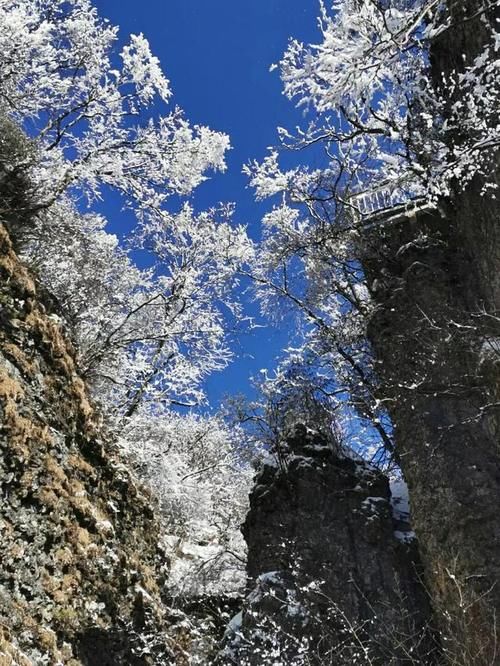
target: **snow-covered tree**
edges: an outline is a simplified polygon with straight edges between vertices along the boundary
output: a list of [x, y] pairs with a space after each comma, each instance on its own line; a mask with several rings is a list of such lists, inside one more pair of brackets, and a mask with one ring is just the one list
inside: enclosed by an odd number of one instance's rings
[[[494, 156], [499, 144], [497, 107], [499, 84], [495, 53], [498, 49], [497, 25], [491, 19], [493, 8], [488, 2], [474, 4], [474, 11], [427, 0], [398, 1], [338, 0], [331, 5], [320, 2], [320, 43], [307, 46], [292, 40], [279, 66], [286, 95], [304, 109], [308, 123], [293, 133], [279, 127], [280, 148], [273, 148], [263, 161], [249, 163], [245, 168], [258, 199], [275, 198], [272, 210], [263, 218], [264, 240], [250, 272], [264, 311], [279, 319], [287, 311], [294, 311], [305, 324], [302, 352], [306, 366], [315, 356], [320, 384], [326, 371], [337, 387], [349, 393], [359, 412], [373, 422], [386, 448], [393, 448], [389, 430], [382, 425], [386, 419], [385, 406], [376, 396], [377, 379], [366, 329], [374, 310], [373, 293], [384, 289], [383, 279], [368, 282], [363, 265], [369, 231], [375, 229], [374, 215], [380, 211], [401, 207], [430, 208], [476, 179], [485, 197], [495, 197]], [[438, 77], [430, 65], [437, 40], [458, 24], [472, 20], [480, 21], [483, 44], [479, 54], [466, 54]], [[303, 166], [285, 169], [279, 164], [282, 151], [301, 151]], [[308, 158], [319, 167], [307, 167]]]
[[[107, 421], [160, 502], [172, 563], [170, 588], [177, 593], [200, 594], [216, 583], [218, 592], [236, 592], [241, 585], [245, 554], [238, 528], [246, 508], [251, 468], [241, 446], [238, 428], [228, 429], [220, 418], [174, 413], [173, 406], [195, 407], [204, 401], [203, 382], [209, 374], [225, 367], [232, 357], [230, 339], [244, 320], [236, 295], [239, 268], [247, 264], [254, 250], [244, 228], [232, 222], [233, 207], [225, 204], [204, 212], [196, 211], [190, 196], [209, 171], [224, 171], [228, 137], [207, 127], [190, 125], [179, 108], [167, 109], [172, 95], [169, 84], [143, 35], [135, 35], [119, 50], [117, 29], [99, 17], [90, 0], [0, 0], [0, 181], [2, 185], [1, 218], [7, 223], [20, 252], [58, 302], [58, 310], [75, 343], [79, 367]], [[113, 191], [135, 215], [137, 225], [125, 239], [111, 234], [97, 204]]]
[[166, 546], [171, 558], [171, 567], [168, 585], [172, 595], [233, 594], [241, 592], [245, 581], [244, 569], [246, 553], [240, 526], [248, 509], [248, 498], [253, 476], [252, 460], [256, 452], [244, 448], [245, 436], [240, 427], [228, 425], [218, 416], [181, 415], [171, 412], [154, 418], [145, 410], [128, 422], [121, 435], [121, 445], [132, 453], [137, 469], [153, 490], [160, 503]]
[[89, 0], [26, 0], [3, 0], [0, 9], [0, 102], [3, 112], [18, 122], [36, 142], [38, 156], [29, 167], [33, 190], [32, 200], [34, 208], [47, 207], [68, 189], [90, 202], [101, 197], [106, 187], [113, 188], [123, 195], [126, 204], [139, 213], [158, 210], [173, 193], [186, 195], [204, 180], [207, 169], [224, 170], [224, 154], [229, 146], [228, 136], [201, 126], [190, 126], [179, 107], [167, 113], [165, 106], [172, 96], [169, 83], [143, 35], [133, 35], [119, 53], [115, 52], [118, 30], [100, 17]]
[[[299, 199], [314, 187], [321, 190], [326, 184], [356, 209], [365, 206], [361, 196], [366, 190], [371, 194], [380, 186], [389, 202], [419, 195], [443, 196], [448, 193], [454, 179], [466, 184], [477, 172], [488, 173], [492, 155], [499, 142], [498, 118], [495, 112], [499, 86], [495, 52], [499, 49], [495, 23], [487, 18], [495, 3], [479, 2], [473, 14], [431, 0], [393, 0], [389, 2], [360, 0], [337, 0], [330, 6], [322, 0], [320, 4], [320, 43], [306, 46], [293, 39], [279, 65], [285, 94], [311, 113], [312, 121], [294, 136], [280, 127], [281, 142], [296, 149], [320, 143], [326, 150], [328, 169], [314, 172], [300, 171], [280, 172], [274, 151], [255, 171], [253, 179], [261, 194], [292, 189]], [[432, 80], [429, 66], [431, 42], [459, 21], [479, 17], [487, 34], [484, 46], [479, 54], [469, 58], [463, 53], [463, 62], [437, 80]]]
[[[17, 200], [5, 201], [4, 216], [26, 257], [59, 300], [77, 341], [81, 370], [91, 382], [96, 396], [117, 414], [130, 416], [144, 400], [154, 404], [156, 410], [173, 402], [193, 404], [203, 400], [202, 383], [208, 374], [225, 366], [231, 357], [227, 335], [242, 316], [234, 296], [237, 267], [249, 259], [252, 250], [244, 229], [232, 224], [230, 206], [197, 214], [190, 202], [171, 212], [167, 206], [172, 195], [189, 196], [210, 170], [222, 170], [229, 137], [201, 126], [191, 127], [178, 107], [168, 112], [171, 88], [143, 35], [132, 35], [128, 44], [117, 50], [118, 30], [100, 17], [89, 0], [19, 2], [7, 0], [0, 5], [0, 103], [10, 138], [0, 153], [2, 177], [13, 184], [22, 183], [26, 210], [21, 214]], [[94, 203], [112, 190], [120, 193], [123, 205], [136, 212], [137, 226], [126, 244], [106, 232], [106, 220], [91, 210]], [[149, 269], [138, 269], [133, 260], [135, 250], [146, 250]], [[15, 208], [15, 215], [9, 215], [8, 207]], [[81, 213], [85, 201], [89, 212]]]
[[235, 294], [237, 267], [251, 256], [252, 248], [243, 229], [230, 223], [231, 210], [226, 208], [196, 215], [188, 204], [177, 214], [164, 214], [154, 222], [142, 225], [130, 247], [147, 249], [151, 267], [140, 270], [115, 236], [105, 232], [106, 221], [97, 214], [80, 215], [66, 198], [40, 214], [50, 220], [52, 239], [49, 244], [36, 233], [24, 252], [59, 302], [76, 340], [81, 370], [109, 415], [130, 416], [145, 402], [157, 413], [175, 403], [194, 406], [204, 400], [202, 382], [212, 372], [222, 369], [231, 359], [230, 336], [241, 324], [243, 318]]
[[308, 377], [303, 389], [321, 396], [323, 406], [329, 409], [332, 420], [350, 422], [354, 413], [349, 410], [340, 418], [347, 397], [365, 423], [371, 423], [384, 447], [389, 451], [393, 448], [384, 405], [376, 396], [376, 376], [370, 347], [366, 337], [366, 325], [373, 308], [365, 276], [358, 260], [360, 237], [357, 224], [349, 215], [332, 205], [310, 200], [304, 209], [290, 203], [286, 194], [284, 200], [265, 217], [263, 241], [247, 274], [252, 279], [263, 313], [278, 323], [291, 316], [295, 324], [290, 328], [296, 333], [282, 366], [288, 383], [292, 377]]

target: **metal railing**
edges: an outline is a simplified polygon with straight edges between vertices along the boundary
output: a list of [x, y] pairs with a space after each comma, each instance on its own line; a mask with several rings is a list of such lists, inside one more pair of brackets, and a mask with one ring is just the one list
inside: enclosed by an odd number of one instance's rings
[[363, 190], [352, 194], [349, 198], [349, 202], [362, 218], [370, 217], [385, 210], [391, 210], [397, 207], [412, 203], [422, 198], [413, 186], [409, 183], [403, 181], [398, 183], [391, 182], [381, 183], [372, 188]]

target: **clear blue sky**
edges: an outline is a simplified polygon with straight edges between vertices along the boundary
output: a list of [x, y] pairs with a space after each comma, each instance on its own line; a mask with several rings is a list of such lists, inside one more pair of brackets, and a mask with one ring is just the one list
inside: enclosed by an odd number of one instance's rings
[[[233, 148], [228, 155], [228, 171], [203, 184], [196, 193], [194, 200], [196, 207], [201, 209], [222, 201], [233, 201], [237, 203], [236, 220], [248, 225], [251, 236], [258, 239], [263, 206], [255, 203], [246, 178], [241, 172], [242, 164], [253, 158], [262, 159], [268, 146], [277, 143], [276, 129], [278, 125], [292, 128], [301, 122], [302, 116], [282, 94], [278, 72], [269, 73], [269, 66], [280, 59], [291, 36], [306, 42], [320, 41], [317, 26], [318, 0], [125, 0], [94, 0], [100, 14], [119, 27], [122, 41], [131, 33], [143, 33], [150, 42], [154, 54], [158, 56], [174, 92], [173, 102], [183, 108], [190, 122], [207, 125], [230, 135]], [[241, 338], [236, 352], [238, 357], [228, 369], [210, 379], [207, 386], [210, 402], [215, 405], [224, 393], [248, 392], [248, 378], [261, 368], [273, 366], [282, 346], [286, 343], [286, 331], [258, 330]], [[125, 221], [120, 219], [120, 214], [110, 208], [112, 230], [116, 232]]]

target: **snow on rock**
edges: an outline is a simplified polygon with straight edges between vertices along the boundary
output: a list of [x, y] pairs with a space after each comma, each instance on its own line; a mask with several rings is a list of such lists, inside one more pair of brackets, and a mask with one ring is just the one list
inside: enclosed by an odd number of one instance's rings
[[408, 543], [416, 538], [415, 534], [411, 528], [410, 521], [409, 493], [406, 482], [400, 477], [395, 477], [390, 480], [391, 499], [390, 502], [391, 506], [394, 526], [394, 535], [397, 540], [403, 543]]
[[[255, 480], [243, 532], [248, 545], [247, 588], [240, 628], [223, 650], [223, 665], [260, 666], [265, 663], [299, 666], [309, 662], [311, 644], [328, 663], [357, 663], [358, 645], [346, 645], [342, 627], [347, 623], [356, 628], [359, 619], [370, 624], [369, 657], [376, 661], [381, 650], [400, 650], [400, 646], [392, 645], [390, 636], [403, 635], [412, 637], [403, 649], [420, 650], [419, 637], [413, 645], [414, 638], [428, 623], [426, 595], [415, 575], [415, 550], [399, 544], [392, 536], [394, 528], [406, 534], [399, 540], [410, 539], [409, 530], [395, 524], [391, 511], [389, 481], [385, 475], [355, 455], [346, 455], [324, 444], [318, 434], [297, 423], [284, 443], [288, 446], [283, 465], [278, 467], [264, 465]], [[369, 610], [365, 607], [367, 598], [374, 601]], [[406, 623], [409, 617], [413, 623], [411, 629]]]
[[408, 488], [406, 482], [400, 477], [395, 477], [390, 480], [391, 500], [391, 504], [393, 516], [396, 521], [400, 521], [409, 522], [410, 517], [409, 498]]

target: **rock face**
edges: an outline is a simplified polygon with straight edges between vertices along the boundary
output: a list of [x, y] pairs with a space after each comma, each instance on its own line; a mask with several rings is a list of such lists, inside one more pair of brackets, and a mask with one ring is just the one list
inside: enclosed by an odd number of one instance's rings
[[[494, 141], [483, 153], [483, 176], [476, 175], [470, 182], [452, 182], [450, 196], [433, 212], [428, 209], [384, 220], [371, 220], [374, 231], [363, 262], [377, 306], [367, 330], [378, 362], [378, 373], [381, 380], [379, 398], [385, 400], [395, 428], [396, 451], [409, 486], [413, 518], [437, 621], [444, 636], [443, 647], [449, 664], [483, 666], [499, 662], [500, 606], [500, 411], [500, 233], [498, 196], [500, 153]], [[498, 29], [499, 5], [476, 0], [442, 3], [443, 17], [448, 27], [434, 36], [430, 56], [430, 73], [433, 84], [446, 101], [445, 116], [464, 95], [463, 87], [450, 85], [450, 76], [465, 72], [491, 40], [491, 33]], [[474, 128], [468, 128], [466, 138], [460, 126], [445, 134], [446, 143], [458, 154], [463, 153], [464, 138], [474, 140]], [[498, 105], [488, 102], [488, 110], [496, 119]], [[485, 58], [494, 59], [492, 46]], [[485, 129], [478, 123], [477, 134]]]
[[0, 226], [0, 477], [2, 497], [0, 520], [2, 555], [0, 567], [0, 664], [7, 664], [133, 665], [184, 663], [169, 630], [172, 619], [160, 596], [166, 563], [159, 545], [159, 531], [148, 497], [140, 489], [103, 436], [97, 418], [75, 366], [73, 351], [46, 296], [15, 256], [6, 230]]
[[500, 327], [481, 285], [474, 249], [449, 216], [423, 211], [413, 217], [386, 223], [379, 228], [370, 259], [364, 263], [368, 274], [378, 284], [374, 294], [378, 304], [368, 328], [381, 380], [379, 397], [385, 400], [395, 427], [396, 450], [410, 490], [414, 529], [418, 537], [436, 617], [446, 638], [444, 644], [450, 664], [496, 664], [500, 606], [500, 518], [497, 507], [500, 503], [499, 410], [500, 388]]
[[286, 458], [286, 467], [267, 462], [257, 476], [251, 496], [251, 507], [243, 528], [248, 547], [248, 594], [242, 615], [234, 619], [230, 628], [229, 646], [224, 653], [222, 663], [266, 665], [277, 663], [290, 665], [311, 664], [428, 664], [432, 663], [432, 642], [428, 633], [429, 610], [425, 593], [419, 581], [419, 566], [415, 542], [409, 539], [396, 540], [388, 480], [368, 464], [335, 454], [316, 436], [301, 429], [288, 442], [294, 452]]

